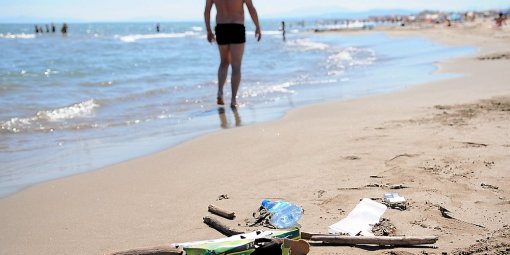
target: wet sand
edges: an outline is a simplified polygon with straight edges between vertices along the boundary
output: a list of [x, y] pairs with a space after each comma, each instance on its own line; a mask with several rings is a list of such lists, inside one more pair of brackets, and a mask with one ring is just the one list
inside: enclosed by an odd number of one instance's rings
[[[480, 47], [480, 51], [473, 55], [440, 63], [440, 72], [463, 74], [462, 77], [412, 87], [399, 92], [304, 107], [293, 111], [280, 120], [227, 130], [200, 137], [160, 153], [126, 162], [93, 172], [40, 184], [0, 200], [0, 254], [101, 254], [132, 248], [198, 240], [220, 238], [221, 234], [202, 223], [202, 217], [208, 215], [207, 207], [210, 203], [236, 211], [237, 218], [228, 225], [243, 231], [254, 230], [243, 225], [264, 198], [282, 198], [300, 205], [306, 210], [301, 222], [303, 231], [327, 233], [328, 226], [344, 218], [363, 197], [380, 199], [387, 192], [397, 192], [409, 201], [407, 210], [388, 209], [383, 216], [396, 227], [396, 235], [440, 236], [435, 247], [380, 249], [369, 247], [313, 246], [310, 254], [423, 254], [474, 252], [495, 254], [499, 251], [507, 252], [510, 245], [510, 114], [510, 97], [509, 55], [510, 29], [495, 30], [483, 25], [473, 27], [442, 27], [422, 29], [388, 29], [383, 32], [393, 36], [423, 36], [442, 43]], [[440, 212], [440, 208], [447, 208], [449, 218]], [[389, 189], [394, 185], [405, 187], [397, 190]], [[226, 194], [229, 199], [218, 199]]]

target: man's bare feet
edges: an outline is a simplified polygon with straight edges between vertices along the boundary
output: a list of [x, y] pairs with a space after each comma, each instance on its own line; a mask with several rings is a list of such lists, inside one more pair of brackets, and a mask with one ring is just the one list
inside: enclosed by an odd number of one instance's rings
[[230, 107], [234, 109], [236, 109], [238, 106], [236, 102], [231, 102]]
[[224, 105], [225, 104], [222, 98], [220, 97], [218, 97], [217, 100], [217, 104], [220, 105]]

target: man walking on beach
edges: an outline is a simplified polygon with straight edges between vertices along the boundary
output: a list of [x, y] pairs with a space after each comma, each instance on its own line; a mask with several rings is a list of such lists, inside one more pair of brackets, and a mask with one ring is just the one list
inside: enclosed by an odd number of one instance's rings
[[[244, 5], [246, 5], [252, 20], [255, 25], [255, 36], [259, 42], [261, 38], [261, 32], [257, 12], [251, 0], [206, 0], [206, 3], [204, 15], [207, 32], [207, 39], [211, 44], [215, 39], [219, 47], [220, 59], [220, 63], [218, 71], [218, 83], [217, 104], [224, 105], [223, 96], [223, 88], [227, 78], [229, 66], [232, 66], [231, 82], [232, 92], [231, 107], [235, 108], [237, 105], [236, 97], [241, 81], [241, 67], [244, 51], [246, 39], [244, 21]], [[214, 4], [217, 11], [215, 33], [212, 32], [210, 21], [211, 9]]]

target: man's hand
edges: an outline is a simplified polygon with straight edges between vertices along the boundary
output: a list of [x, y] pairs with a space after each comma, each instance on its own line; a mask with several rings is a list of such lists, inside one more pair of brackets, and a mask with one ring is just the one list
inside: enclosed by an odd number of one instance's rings
[[257, 41], [260, 41], [262, 36], [261, 31], [259, 27], [257, 27], [255, 31], [255, 36], [257, 39]]
[[212, 31], [208, 31], [207, 35], [207, 39], [209, 42], [210, 43], [211, 43], [216, 40], [215, 35]]

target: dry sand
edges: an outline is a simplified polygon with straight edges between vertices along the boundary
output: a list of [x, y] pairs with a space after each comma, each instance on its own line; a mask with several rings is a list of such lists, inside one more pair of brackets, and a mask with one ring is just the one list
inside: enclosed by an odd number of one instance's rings
[[[480, 53], [459, 59], [447, 61], [439, 66], [441, 72], [464, 74], [463, 77], [412, 87], [401, 92], [309, 106], [290, 112], [282, 120], [222, 131], [201, 137], [157, 154], [123, 163], [94, 172], [40, 184], [0, 200], [0, 254], [100, 254], [143, 246], [152, 246], [175, 242], [218, 238], [223, 236], [201, 222], [210, 203], [236, 211], [238, 218], [228, 224], [240, 230], [250, 230], [242, 226], [263, 198], [283, 198], [301, 205], [306, 211], [300, 223], [304, 231], [325, 233], [329, 225], [342, 219], [363, 197], [381, 198], [391, 185], [402, 184], [408, 188], [396, 190], [410, 202], [406, 211], [390, 209], [384, 215], [396, 228], [396, 235], [438, 235], [439, 240], [435, 247], [384, 249], [360, 247], [313, 246], [310, 254], [453, 254], [508, 254], [510, 250], [510, 83], [509, 69], [510, 37], [509, 29], [495, 30], [480, 25], [475, 27], [434, 28], [385, 31], [392, 36], [425, 36], [444, 43], [481, 47]], [[439, 210], [440, 206], [449, 210], [454, 219], [444, 218]], [[229, 199], [217, 200], [221, 194], [228, 194]]]

